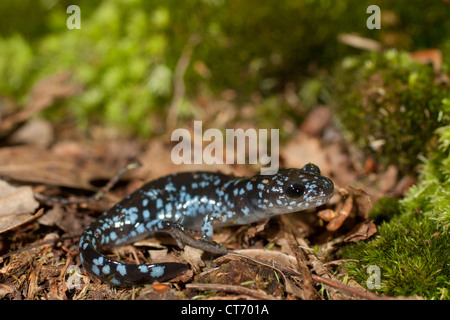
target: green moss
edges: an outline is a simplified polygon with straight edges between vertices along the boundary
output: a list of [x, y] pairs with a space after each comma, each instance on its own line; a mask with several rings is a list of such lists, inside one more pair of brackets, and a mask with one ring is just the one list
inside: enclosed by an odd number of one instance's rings
[[450, 125], [437, 129], [439, 140], [439, 146], [425, 162], [422, 166], [417, 185], [410, 188], [405, 198], [400, 201], [396, 199], [382, 199], [375, 204], [371, 212], [371, 218], [384, 220], [379, 226], [379, 232], [373, 239], [344, 247], [341, 255], [346, 258], [358, 259], [359, 263], [352, 263], [347, 266], [349, 273], [364, 285], [367, 279], [366, 268], [370, 265], [378, 265], [381, 270], [382, 285], [379, 291], [391, 295], [412, 295], [417, 294], [429, 299], [450, 299], [448, 290], [450, 282], [450, 140]]
[[420, 161], [420, 155], [425, 156], [427, 151], [436, 146], [434, 131], [439, 127], [446, 125], [450, 122], [449, 89], [447, 84], [437, 84], [432, 66], [412, 62], [407, 53], [390, 50], [383, 54], [374, 53], [344, 59], [333, 75], [333, 82], [334, 104], [337, 120], [345, 131], [348, 137], [369, 154], [375, 157], [382, 165], [396, 164], [402, 172], [413, 172]]
[[[450, 245], [449, 232], [444, 232], [430, 217], [402, 215], [394, 218], [389, 222], [383, 222], [379, 227], [379, 232], [374, 239], [345, 247], [342, 251], [342, 257], [356, 259], [360, 262], [351, 262], [346, 265], [348, 272], [365, 287], [369, 276], [366, 272], [367, 266], [374, 265], [380, 267], [381, 275], [381, 288], [375, 291], [392, 296], [405, 296], [418, 295], [428, 299], [450, 299], [448, 288], [450, 281], [449, 255]], [[443, 289], [446, 288], [443, 296]]]
[[439, 147], [435, 149], [431, 156], [424, 163], [420, 174], [418, 184], [410, 188], [408, 194], [402, 202], [403, 210], [410, 214], [417, 212], [431, 218], [441, 225], [445, 232], [449, 233], [450, 219], [450, 130], [450, 126], [445, 126], [437, 130], [439, 137]]
[[375, 202], [370, 212], [369, 219], [374, 221], [377, 226], [383, 222], [389, 221], [394, 217], [400, 214], [400, 199], [394, 198], [384, 197]]

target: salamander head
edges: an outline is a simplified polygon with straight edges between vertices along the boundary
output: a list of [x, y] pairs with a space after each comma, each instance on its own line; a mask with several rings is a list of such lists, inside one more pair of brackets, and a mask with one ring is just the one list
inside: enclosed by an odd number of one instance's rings
[[262, 214], [269, 216], [285, 213], [301, 211], [307, 209], [319, 206], [327, 202], [332, 196], [334, 192], [334, 186], [331, 180], [321, 175], [319, 169], [316, 165], [309, 163], [301, 169], [281, 169], [274, 175], [266, 175], [256, 176], [251, 179], [256, 187], [249, 195], [250, 202], [253, 207], [259, 209]]

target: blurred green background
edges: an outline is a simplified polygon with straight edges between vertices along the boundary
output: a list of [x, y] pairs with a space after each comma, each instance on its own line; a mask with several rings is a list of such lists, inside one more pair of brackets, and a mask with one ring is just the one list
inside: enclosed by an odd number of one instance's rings
[[[182, 78], [185, 88], [176, 118], [178, 124], [202, 114], [202, 106], [195, 102], [200, 97], [214, 97], [227, 91], [237, 107], [251, 100], [251, 119], [267, 127], [280, 127], [286, 117], [298, 123], [309, 106], [324, 102], [330, 98], [320, 81], [314, 79], [326, 77], [334, 65], [348, 55], [360, 54], [361, 50], [344, 45], [337, 40], [338, 34], [352, 33], [379, 41], [385, 46], [411, 51], [429, 48], [439, 48], [449, 56], [450, 5], [441, 0], [423, 1], [352, 1], [310, 0], [264, 1], [212, 0], [158, 1], [125, 0], [93, 1], [21, 0], [23, 1], [0, 1], [0, 95], [25, 105], [30, 87], [39, 79], [62, 70], [71, 70], [84, 89], [82, 93], [65, 102], [63, 108], [54, 107], [45, 113], [55, 121], [74, 121], [84, 130], [94, 123], [116, 126], [121, 130], [145, 137], [164, 132], [168, 109], [173, 97], [173, 84], [177, 77], [174, 70], [182, 57], [188, 57], [187, 66]], [[381, 30], [369, 30], [366, 26], [367, 6], [377, 4], [381, 9]], [[81, 30], [68, 30], [66, 7], [77, 4], [81, 10]], [[300, 96], [300, 103], [293, 106], [276, 97], [288, 88]]]
[[[349, 247], [343, 258], [359, 259], [360, 263], [348, 272], [366, 282], [365, 266], [373, 264], [380, 265], [384, 273], [382, 293], [400, 295], [419, 294], [431, 299], [448, 299], [449, 262], [448, 245], [450, 213], [449, 189], [450, 173], [450, 102], [448, 68], [450, 61], [450, 2], [446, 0], [379, 0], [375, 1], [289, 0], [282, 1], [230, 0], [134, 0], [82, 1], [30, 0], [14, 1], [2, 0], [0, 8], [0, 119], [24, 107], [30, 99], [30, 89], [41, 79], [59, 72], [70, 70], [76, 82], [82, 85], [82, 92], [54, 104], [42, 113], [55, 125], [75, 125], [88, 136], [93, 125], [112, 127], [125, 136], [148, 138], [169, 132], [172, 126], [191, 126], [192, 119], [210, 121], [204, 126], [278, 128], [286, 141], [313, 107], [324, 104], [331, 108], [334, 123], [346, 139], [375, 158], [381, 172], [390, 164], [394, 164], [401, 174], [416, 174], [421, 170], [416, 187], [410, 188], [403, 202], [391, 199], [374, 210], [384, 216], [391, 212], [400, 216], [380, 225], [378, 236], [358, 243], [356, 249]], [[378, 53], [354, 48], [337, 41], [340, 34], [352, 34], [375, 40], [387, 50]], [[439, 67], [411, 61], [409, 52], [435, 48], [444, 58]], [[68, 6], [74, 4], [81, 8], [81, 29], [69, 30], [66, 25]], [[369, 30], [365, 24], [370, 15], [365, 12], [370, 4], [381, 8], [381, 29]]]

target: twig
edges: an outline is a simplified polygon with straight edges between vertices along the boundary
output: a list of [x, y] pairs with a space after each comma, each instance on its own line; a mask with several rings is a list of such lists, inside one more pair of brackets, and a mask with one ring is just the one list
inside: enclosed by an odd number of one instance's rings
[[173, 85], [174, 91], [172, 100], [168, 111], [167, 120], [167, 126], [169, 130], [175, 127], [178, 116], [179, 111], [182, 100], [185, 94], [185, 90], [184, 75], [188, 66], [189, 66], [193, 51], [196, 45], [200, 42], [200, 37], [197, 34], [191, 35], [183, 50], [175, 68], [174, 75]]
[[358, 297], [370, 300], [385, 300], [390, 298], [384, 298], [370, 292], [364, 291], [347, 285], [343, 283], [337, 282], [330, 279], [323, 278], [316, 275], [312, 274], [312, 279], [316, 282], [318, 282], [348, 293]]
[[240, 286], [232, 285], [217, 284], [201, 283], [192, 283], [190, 284], [186, 284], [186, 289], [194, 289], [203, 291], [208, 290], [221, 291], [230, 293], [246, 295], [256, 299], [263, 300], [279, 300], [268, 295], [255, 290]]
[[285, 236], [287, 240], [291, 250], [294, 254], [297, 262], [297, 265], [302, 275], [304, 289], [303, 291], [304, 297], [302, 298], [308, 300], [313, 299], [315, 292], [312, 283], [311, 273], [306, 264], [306, 257], [302, 250], [298, 250], [299, 244], [294, 235], [294, 232], [290, 224], [286, 223], [282, 223], [285, 230]]
[[380, 52], [384, 49], [381, 43], [372, 39], [362, 37], [357, 35], [351, 34], [339, 34], [338, 37], [338, 41], [352, 47], [368, 51]]

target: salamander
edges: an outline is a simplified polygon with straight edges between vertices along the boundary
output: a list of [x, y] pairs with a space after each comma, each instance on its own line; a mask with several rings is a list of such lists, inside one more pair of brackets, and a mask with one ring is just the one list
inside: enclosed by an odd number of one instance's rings
[[[300, 211], [322, 205], [330, 199], [334, 191], [334, 184], [329, 178], [322, 176], [319, 169], [316, 165], [309, 163], [301, 169], [281, 169], [274, 175], [256, 175], [252, 177], [242, 177], [210, 172], [184, 172], [171, 174], [157, 179], [148, 183], [125, 198], [103, 214], [83, 231], [79, 244], [79, 256], [85, 270], [104, 281], [119, 286], [136, 285], [171, 279], [187, 269], [187, 265], [180, 263], [134, 264], [120, 262], [107, 257], [100, 250], [130, 243], [150, 236], [157, 232], [168, 232], [177, 242], [179, 246], [186, 244], [216, 253], [226, 252], [212, 242], [213, 228], [235, 224], [243, 225], [267, 219], [276, 215]], [[187, 235], [192, 231], [202, 236], [199, 240]]]

